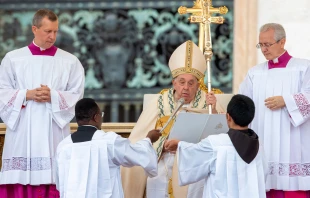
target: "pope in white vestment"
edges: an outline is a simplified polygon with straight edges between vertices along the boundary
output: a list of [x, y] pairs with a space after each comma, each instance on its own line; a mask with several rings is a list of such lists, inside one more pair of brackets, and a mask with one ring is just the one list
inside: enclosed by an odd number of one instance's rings
[[227, 122], [230, 129], [227, 134], [211, 135], [201, 141], [197, 144], [189, 143], [177, 140], [169, 140], [166, 145], [168, 151], [175, 151], [177, 148], [178, 174], [178, 179], [181, 186], [190, 184], [204, 179], [204, 187], [203, 198], [262, 198], [266, 197], [265, 186], [265, 167], [263, 152], [259, 147], [259, 139], [255, 132], [247, 127], [252, 120], [254, 116], [255, 107], [253, 101], [249, 98], [243, 95], [235, 95], [228, 105], [227, 112]]
[[[215, 114], [219, 109], [216, 102], [216, 99], [213, 93], [207, 95], [207, 90], [199, 83], [203, 83], [203, 79], [206, 68], [206, 62], [203, 54], [199, 48], [192, 41], [187, 41], [179, 46], [170, 57], [169, 64], [173, 79], [173, 88], [164, 90], [149, 101], [145, 107], [129, 137], [130, 141], [135, 142], [145, 137], [146, 132], [154, 128], [162, 128], [178, 104], [177, 101], [181, 98], [185, 98], [185, 103], [182, 107], [188, 107], [196, 109], [208, 109], [208, 104], [212, 104], [212, 110]], [[162, 198], [175, 197], [180, 198], [184, 197], [191, 198], [198, 198], [202, 197], [204, 183], [201, 181], [182, 188], [178, 186], [177, 181], [172, 178], [173, 173], [178, 168], [173, 166], [175, 161], [175, 154], [163, 151], [163, 146], [170, 130], [171, 124], [165, 130], [162, 136], [153, 146], [157, 153], [158, 157], [158, 175], [153, 178], [147, 178], [140, 167], [126, 168], [122, 168], [122, 181], [126, 198], [142, 198], [146, 188], [146, 197], [151, 198]]]
[[[2, 159], [2, 166], [0, 178], [0, 184], [29, 185], [35, 186], [45, 184], [55, 184], [55, 180], [53, 177], [53, 170], [54, 166], [53, 159], [58, 143], [70, 134], [69, 122], [74, 118], [74, 107], [77, 101], [83, 97], [84, 89], [84, 70], [79, 60], [73, 55], [54, 46], [52, 41], [55, 41], [58, 27], [57, 16], [50, 11], [42, 10], [39, 13], [48, 13], [54, 17], [55, 21], [51, 21], [46, 17], [42, 19], [42, 23], [40, 28], [33, 26], [33, 30], [35, 34], [35, 39], [30, 45], [10, 52], [6, 54], [1, 63], [0, 70], [0, 115], [7, 128]], [[47, 40], [52, 42], [45, 45], [41, 45], [42, 38], [42, 34], [47, 34]], [[46, 94], [46, 101], [40, 98], [44, 94]], [[45, 31], [50, 30], [52, 31], [42, 33], [42, 27]], [[36, 93], [28, 97], [27, 93]]]
[[[264, 147], [268, 164], [268, 173], [266, 183], [266, 190], [280, 190], [292, 194], [293, 191], [306, 191], [310, 197], [310, 153], [310, 146], [309, 142], [310, 138], [310, 61], [308, 60], [291, 57], [284, 48], [285, 40], [285, 32], [282, 26], [278, 24], [266, 24], [261, 29], [259, 46], [268, 61], [257, 65], [249, 70], [244, 82], [241, 84], [239, 92], [248, 96], [253, 99], [257, 109], [251, 128], [256, 131]], [[296, 193], [295, 195], [284, 197], [299, 197]]]
[[127, 167], [140, 166], [144, 169], [148, 176], [153, 177], [157, 175], [157, 156], [155, 151], [152, 146], [152, 142], [157, 141], [160, 135], [158, 131], [153, 130], [148, 133], [147, 137], [132, 145], [129, 140], [120, 136], [113, 132], [106, 132], [97, 129], [101, 127], [102, 121], [101, 113], [99, 108], [93, 99], [85, 98], [76, 103], [76, 119], [79, 126], [77, 131], [63, 140], [58, 146], [56, 158], [57, 164], [57, 188], [60, 192], [60, 198], [120, 198], [124, 197], [121, 181], [120, 170], [120, 165]]

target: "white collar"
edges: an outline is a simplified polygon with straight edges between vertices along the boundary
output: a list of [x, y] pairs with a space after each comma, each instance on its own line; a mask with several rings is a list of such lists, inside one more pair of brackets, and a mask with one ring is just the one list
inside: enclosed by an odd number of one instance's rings
[[276, 58], [272, 60], [274, 62], [272, 63], [276, 63], [275, 64], [279, 62], [278, 58], [279, 60], [279, 57], [280, 57], [287, 51], [285, 50], [281, 55]]
[[47, 50], [45, 49], [40, 47], [36, 44], [35, 43], [33, 39], [33, 44], [37, 47], [39, 47], [41, 51]]

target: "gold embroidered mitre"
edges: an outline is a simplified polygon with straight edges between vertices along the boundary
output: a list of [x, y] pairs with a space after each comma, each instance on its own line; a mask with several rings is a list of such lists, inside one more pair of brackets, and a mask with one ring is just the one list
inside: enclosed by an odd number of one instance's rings
[[173, 79], [174, 78], [182, 74], [191, 74], [193, 75], [199, 80], [204, 77], [204, 74], [207, 68], [205, 57], [200, 49], [196, 44], [191, 41], [186, 41], [186, 42], [180, 45], [173, 53], [170, 58], [169, 63], [168, 62], [172, 75]]

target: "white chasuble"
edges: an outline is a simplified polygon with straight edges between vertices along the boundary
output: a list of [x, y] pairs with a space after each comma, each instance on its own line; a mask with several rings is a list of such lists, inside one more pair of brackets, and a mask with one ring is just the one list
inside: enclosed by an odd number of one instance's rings
[[[1, 171], [0, 184], [27, 184], [34, 185], [55, 183], [53, 176], [53, 159], [56, 148], [59, 142], [70, 133], [69, 123], [74, 116], [74, 107], [77, 101], [82, 98], [84, 90], [84, 70], [78, 59], [74, 56], [58, 48], [54, 56], [33, 55], [27, 46], [20, 49], [9, 52], [2, 61], [0, 68], [0, 115], [7, 127], [4, 146]], [[39, 103], [31, 100], [26, 103], [26, 91], [41, 87], [39, 86], [44, 85], [50, 87], [51, 103]]]
[[[256, 66], [249, 70], [245, 80], [241, 85], [239, 92], [252, 98], [256, 107], [255, 117], [250, 127], [258, 134], [261, 143], [263, 144], [266, 157], [268, 164], [268, 173], [266, 183], [266, 190], [275, 189], [287, 191], [304, 190], [310, 190], [310, 154], [309, 156], [310, 146], [309, 142], [310, 138], [310, 61], [302, 59], [292, 58], [288, 63], [286, 68], [282, 68], [268, 69], [267, 62]], [[273, 96], [283, 96], [286, 107], [276, 110], [271, 110], [266, 107], [264, 100]]]

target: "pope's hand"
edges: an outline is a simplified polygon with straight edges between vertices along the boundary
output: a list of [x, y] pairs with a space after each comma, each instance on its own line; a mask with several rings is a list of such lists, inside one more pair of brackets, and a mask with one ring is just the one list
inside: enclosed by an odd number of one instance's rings
[[212, 92], [207, 93], [206, 95], [206, 99], [207, 105], [211, 105], [212, 107], [212, 111], [213, 113], [217, 113], [216, 108], [216, 104], [217, 100], [214, 94], [214, 92], [210, 91]]

